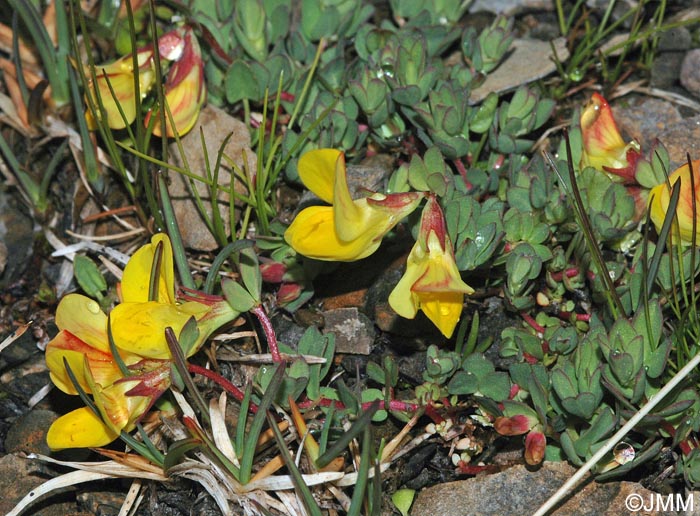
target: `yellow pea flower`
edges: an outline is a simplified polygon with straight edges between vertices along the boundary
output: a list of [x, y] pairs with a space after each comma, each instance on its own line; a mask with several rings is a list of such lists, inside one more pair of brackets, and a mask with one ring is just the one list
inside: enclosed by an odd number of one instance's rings
[[396, 313], [405, 318], [413, 319], [420, 308], [446, 338], [451, 337], [460, 318], [465, 294], [471, 294], [475, 291], [461, 279], [455, 260], [452, 244], [447, 232], [443, 213], [435, 196], [430, 196], [422, 214], [418, 238], [407, 259], [406, 272], [389, 296], [389, 304]]
[[[94, 300], [78, 294], [71, 294], [62, 299], [56, 314], [56, 323], [61, 331], [46, 347], [46, 360], [53, 383], [64, 392], [73, 395], [79, 394], [64, 365], [66, 361], [77, 383], [83, 391], [94, 396], [95, 404], [103, 417], [98, 416], [89, 407], [83, 407], [64, 415], [52, 424], [47, 435], [47, 441], [50, 447], [55, 450], [73, 447], [88, 447], [103, 446], [113, 441], [122, 430], [130, 431], [137, 421], [170, 384], [169, 377], [163, 378], [161, 382], [152, 382], [154, 375], [162, 377], [164, 372], [169, 373], [170, 364], [160, 360], [152, 360], [120, 350], [120, 358], [133, 374], [127, 379], [119, 368], [110, 350], [107, 329], [107, 317]], [[148, 382], [148, 389], [144, 389], [143, 381]]]
[[[159, 48], [165, 57], [174, 61], [170, 69], [164, 86], [165, 100], [172, 115], [176, 131], [181, 136], [190, 131], [195, 123], [206, 97], [206, 89], [204, 79], [204, 73], [200, 47], [192, 29], [186, 28], [177, 29], [159, 39]], [[153, 132], [154, 136], [162, 136], [161, 116], [156, 112], [156, 117], [154, 121]], [[168, 137], [174, 137], [175, 133], [166, 112], [166, 133]], [[154, 111], [149, 111], [145, 119], [145, 125], [149, 124]]]
[[298, 253], [314, 259], [332, 261], [353, 261], [367, 257], [376, 251], [385, 235], [400, 221], [415, 209], [425, 194], [418, 192], [388, 194], [372, 193], [368, 198], [352, 199], [347, 183], [344, 153], [334, 149], [320, 149], [308, 152], [301, 157], [298, 164], [300, 178], [307, 188], [331, 206], [312, 206], [301, 211], [285, 233], [285, 239]]
[[[129, 432], [171, 384], [171, 357], [164, 330], [169, 326], [178, 336], [186, 323], [194, 316], [199, 332], [195, 344], [186, 351], [190, 357], [214, 330], [239, 316], [224, 299], [202, 296], [195, 301], [179, 302], [175, 292], [172, 248], [167, 235], [159, 234], [136, 252], [126, 266], [120, 288], [122, 302], [111, 311], [109, 319], [96, 302], [82, 295], [72, 294], [62, 299], [56, 312], [56, 324], [61, 332], [47, 345], [46, 359], [52, 381], [60, 389], [68, 394], [77, 395], [78, 391], [66, 368], [66, 362], [81, 389], [92, 396], [99, 415], [86, 406], [58, 418], [49, 429], [47, 441], [52, 449], [104, 446], [117, 438], [121, 431]], [[157, 291], [154, 300], [149, 300], [149, 288], [155, 253], [162, 255], [156, 277]], [[108, 324], [117, 351], [127, 371], [120, 370], [109, 344]]]
[[581, 113], [580, 120], [583, 142], [583, 152], [580, 164], [582, 168], [588, 166], [620, 177], [627, 183], [631, 184], [636, 183], [635, 175], [638, 161], [641, 157], [639, 144], [634, 141], [626, 144], [620, 134], [613, 116], [611, 108], [605, 98], [595, 92], [590, 100]]
[[668, 181], [653, 187], [649, 193], [649, 205], [651, 219], [658, 231], [660, 231], [669, 206], [672, 188], [677, 181], [681, 182], [679, 199], [676, 211], [676, 219], [673, 234], [680, 238], [681, 242], [688, 244], [692, 243], [693, 233], [693, 202], [696, 202], [695, 225], [696, 242], [700, 244], [700, 160], [694, 160], [692, 164], [692, 171], [695, 190], [691, 189], [691, 168], [687, 163], [677, 169], [669, 176]]
[[[96, 92], [97, 90], [106, 113], [108, 126], [113, 129], [122, 129], [131, 124], [136, 117], [136, 94], [134, 86], [134, 72], [132, 55], [127, 55], [107, 65], [95, 66], [95, 82], [93, 83], [90, 72], [86, 70], [86, 74], [95, 105], [98, 106]], [[155, 80], [155, 69], [153, 59], [153, 50], [150, 46], [137, 51], [139, 91], [142, 100], [148, 94]], [[88, 125], [93, 131], [96, 127], [95, 118], [101, 118], [101, 112], [94, 113], [88, 109], [86, 116]], [[120, 114], [119, 107], [123, 110], [124, 117]]]

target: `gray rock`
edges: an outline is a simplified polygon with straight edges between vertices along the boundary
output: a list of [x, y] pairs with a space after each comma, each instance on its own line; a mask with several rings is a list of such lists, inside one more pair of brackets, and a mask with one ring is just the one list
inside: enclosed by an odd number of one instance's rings
[[341, 353], [369, 355], [375, 336], [375, 331], [372, 321], [357, 308], [341, 308], [330, 310], [323, 312], [325, 323], [324, 333], [332, 331], [335, 335], [335, 340], [336, 352]]
[[[250, 136], [247, 126], [222, 110], [208, 104], [202, 111], [195, 126], [181, 141], [186, 159], [192, 173], [205, 177], [207, 170], [200, 132], [201, 127], [206, 147], [212, 174], [219, 150], [228, 135], [232, 134], [224, 153], [243, 171], [245, 153], [248, 170], [255, 171], [257, 162], [256, 155], [250, 148]], [[197, 250], [208, 251], [219, 247], [198, 209], [191, 191], [188, 178], [171, 170], [169, 190], [177, 220], [184, 240], [185, 246]], [[232, 167], [223, 158], [218, 183], [226, 187], [233, 181], [235, 191], [242, 194], [247, 193], [243, 183], [234, 177]], [[217, 203], [227, 234], [230, 234], [229, 197], [227, 193], [219, 191]], [[201, 181], [194, 182], [210, 219], [212, 213], [211, 196], [207, 186]], [[169, 150], [171, 163], [179, 167], [183, 167], [183, 161], [176, 144], [172, 143]]]
[[[26, 459], [14, 454], [9, 454], [0, 458], [0, 504], [0, 514], [6, 514], [13, 509], [18, 502], [33, 489], [46, 481], [48, 475], [55, 476], [55, 472], [39, 461]], [[75, 503], [66, 493], [75, 489], [70, 488], [60, 490], [43, 499], [36, 500], [23, 514], [38, 516], [63, 516], [67, 515], [84, 516], [89, 516], [89, 513], [79, 511]]]
[[46, 436], [49, 426], [59, 417], [55, 412], [47, 410], [36, 409], [28, 412], [19, 418], [13, 423], [8, 432], [4, 443], [6, 451], [11, 453], [14, 452], [37, 453], [45, 455], [50, 455], [51, 451], [46, 442]]
[[692, 49], [686, 53], [682, 63], [680, 74], [680, 82], [687, 91], [700, 98], [700, 49]]
[[0, 247], [4, 248], [4, 256], [9, 258], [2, 265], [0, 272], [0, 290], [18, 281], [26, 269], [33, 250], [33, 224], [29, 214], [24, 212], [17, 204], [18, 195], [14, 199], [4, 191], [0, 191]]
[[671, 162], [670, 172], [676, 168], [687, 162], [686, 157], [686, 153], [690, 153], [691, 159], [696, 159], [700, 158], [700, 114], [671, 125], [659, 134], [659, 138], [663, 143], [669, 153]]
[[676, 84], [680, 75], [682, 63], [685, 53], [690, 47], [692, 42], [692, 38], [689, 31], [684, 27], [678, 27], [673, 29], [663, 32], [659, 39], [658, 50], [658, 54], [652, 65], [650, 83], [652, 87], [661, 88], [670, 88]]
[[[499, 516], [521, 514], [531, 514], [547, 500], [576, 470], [565, 463], [548, 462], [536, 471], [530, 471], [522, 464], [492, 475], [481, 475], [465, 480], [437, 485], [419, 492], [411, 512], [411, 516]], [[549, 514], [565, 516], [585, 516], [633, 514], [625, 507], [625, 500], [630, 495], [638, 495], [640, 500], [649, 501], [655, 494], [635, 482], [612, 482], [603, 484], [590, 481], [578, 489], [556, 510]], [[644, 515], [677, 514], [672, 512], [646, 511]]]
[[[665, 100], [643, 96], [630, 96], [624, 98], [624, 102], [615, 102], [613, 106], [614, 117], [626, 141], [634, 139], [641, 144], [642, 152], [647, 153], [653, 143], [665, 130], [682, 121], [682, 116], [674, 104]], [[663, 139], [662, 143], [667, 144]]]

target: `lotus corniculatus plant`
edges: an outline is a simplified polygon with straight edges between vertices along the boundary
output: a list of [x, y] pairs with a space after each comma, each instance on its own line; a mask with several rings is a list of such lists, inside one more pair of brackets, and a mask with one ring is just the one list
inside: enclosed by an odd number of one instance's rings
[[475, 291], [461, 279], [456, 263], [452, 243], [446, 229], [444, 215], [436, 198], [431, 195], [423, 211], [417, 240], [410, 253], [407, 260], [406, 272], [389, 296], [389, 303], [395, 312], [403, 317], [413, 319], [420, 309], [447, 338], [451, 337], [461, 316], [465, 294], [471, 294]]
[[285, 233], [285, 240], [299, 253], [313, 259], [332, 261], [353, 261], [367, 257], [377, 250], [384, 236], [399, 222], [416, 208], [424, 194], [419, 192], [388, 194], [372, 193], [367, 197], [353, 199], [348, 187], [344, 153], [333, 149], [319, 149], [303, 154], [298, 163], [299, 175], [305, 186], [330, 206], [315, 206], [307, 207], [299, 213]]

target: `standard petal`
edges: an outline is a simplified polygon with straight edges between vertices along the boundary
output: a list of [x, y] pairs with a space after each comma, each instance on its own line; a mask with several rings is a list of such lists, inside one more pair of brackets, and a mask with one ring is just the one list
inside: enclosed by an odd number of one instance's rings
[[318, 206], [312, 206], [301, 211], [285, 233], [285, 239], [295, 251], [310, 258], [331, 261], [355, 261], [370, 255], [379, 247], [381, 236], [377, 235], [370, 231], [365, 231], [358, 239], [348, 242], [340, 240], [336, 233], [332, 207]]
[[580, 120], [584, 144], [585, 151], [588, 155], [597, 156], [604, 156], [612, 153], [616, 157], [619, 153], [626, 145], [620, 134], [613, 116], [612, 111], [607, 101], [599, 93], [594, 93], [591, 100], [582, 111]]
[[169, 326], [178, 337], [185, 323], [193, 316], [197, 319], [203, 316], [210, 310], [208, 306], [198, 303], [187, 303], [181, 306], [151, 302], [146, 303], [121, 303], [114, 308], [111, 313], [111, 326], [113, 339], [117, 347], [142, 357], [164, 359], [170, 358], [170, 353], [165, 336], [165, 329]]
[[69, 448], [99, 447], [107, 445], [116, 439], [119, 435], [103, 423], [100, 417], [87, 407], [82, 407], [63, 416], [56, 420], [50, 427], [47, 434], [47, 443], [52, 450], [59, 450]]
[[[168, 137], [174, 137], [176, 131], [181, 136], [190, 131], [196, 122], [202, 105], [206, 97], [206, 91], [203, 66], [199, 44], [191, 29], [185, 29], [182, 35], [182, 54], [179, 56], [179, 46], [169, 58], [177, 58], [169, 72], [165, 84], [165, 99], [173, 119], [175, 130], [173, 129], [169, 118], [166, 113], [166, 131]], [[161, 118], [158, 114], [154, 123], [153, 132], [155, 136], [162, 136]], [[152, 112], [149, 112], [144, 123], [148, 126]], [[164, 48], [163, 42], [159, 40], [159, 47]]]
[[161, 303], [175, 303], [174, 280], [174, 267], [171, 243], [167, 235], [163, 233], [154, 234], [150, 243], [143, 246], [134, 253], [125, 267], [121, 285], [122, 301], [131, 303], [148, 302], [151, 271], [157, 244], [162, 243], [162, 250], [158, 283], [158, 296], [156, 300]]
[[297, 167], [300, 178], [306, 187], [317, 196], [324, 201], [330, 204], [334, 203], [334, 190], [336, 171], [340, 160], [344, 171], [345, 163], [343, 153], [335, 149], [318, 149], [307, 152], [300, 157]]
[[57, 327], [61, 330], [68, 330], [76, 337], [92, 347], [107, 353], [109, 352], [109, 344], [107, 338], [107, 318], [97, 302], [85, 296], [78, 294], [69, 294], [60, 301], [56, 313], [55, 320]]

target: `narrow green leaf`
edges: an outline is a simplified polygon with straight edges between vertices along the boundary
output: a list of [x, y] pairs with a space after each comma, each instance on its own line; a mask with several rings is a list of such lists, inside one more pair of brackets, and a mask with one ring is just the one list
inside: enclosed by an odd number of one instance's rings
[[352, 439], [356, 437], [370, 424], [373, 417], [380, 405], [379, 400], [375, 400], [368, 409], [363, 411], [347, 432], [343, 433], [337, 441], [335, 441], [331, 447], [317, 459], [316, 463], [317, 467], [322, 468], [327, 465], [344, 451]]

